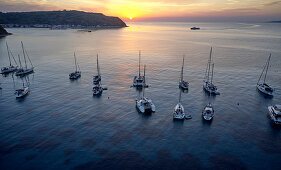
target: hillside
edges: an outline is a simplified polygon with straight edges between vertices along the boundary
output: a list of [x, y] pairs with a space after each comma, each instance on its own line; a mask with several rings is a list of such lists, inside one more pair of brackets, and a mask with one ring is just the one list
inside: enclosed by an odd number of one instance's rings
[[10, 35], [10, 33], [8, 33], [0, 24], [0, 36], [3, 36]]
[[120, 18], [116, 17], [114, 17], [106, 16], [101, 13], [90, 13], [81, 11], [77, 11], [73, 10], [69, 11], [64, 10], [62, 11], [49, 11], [27, 12], [12, 12], [4, 13], [0, 12], [0, 24], [5, 25], [11, 24], [20, 25], [29, 25], [29, 26], [41, 24], [48, 25], [72, 25], [91, 26], [124, 27], [126, 27], [126, 25]]

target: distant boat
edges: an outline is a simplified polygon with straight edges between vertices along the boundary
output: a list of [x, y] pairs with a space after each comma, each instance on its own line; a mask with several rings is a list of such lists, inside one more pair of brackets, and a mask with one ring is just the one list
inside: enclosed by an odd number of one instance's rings
[[[77, 78], [81, 77], [81, 72], [79, 66], [78, 66], [76, 56], [74, 51], [75, 68], [75, 72], [69, 74], [69, 79], [79, 79]], [[77, 68], [77, 66], [79, 69], [79, 72]]]
[[[213, 84], [214, 66], [214, 62], [213, 64], [212, 61], [211, 54], [212, 56], [212, 49], [211, 47], [210, 55], [207, 66], [205, 74], [205, 77], [203, 83], [203, 89], [210, 94], [217, 95], [219, 95], [220, 94], [218, 90], [217, 91], [217, 87]], [[212, 64], [212, 68], [211, 69], [211, 64]]]
[[95, 85], [99, 84], [99, 83], [101, 80], [100, 69], [98, 59], [98, 54], [97, 57], [97, 75], [93, 76], [93, 82]]
[[141, 51], [139, 51], [139, 72], [138, 76], [135, 76], [133, 82], [133, 86], [136, 87], [142, 87], [140, 88], [145, 87], [147, 87], [145, 80], [145, 69], [144, 71], [144, 75], [142, 76], [141, 77], [140, 69], [140, 65]]
[[[20, 67], [17, 71], [16, 74], [16, 76], [23, 76], [34, 72], [34, 68], [30, 59], [25, 49], [24, 50], [23, 42], [21, 42], [23, 54], [24, 57], [25, 67], [22, 67], [21, 61], [20, 60], [20, 56], [17, 57], [19, 57]], [[32, 67], [28, 68], [26, 60], [26, 56], [27, 57], [31, 66]]]
[[183, 57], [183, 61], [181, 71], [180, 79], [179, 84], [179, 88], [181, 88], [183, 90], [188, 90], [189, 86], [189, 83], [188, 82], [183, 80], [183, 76], [184, 62], [184, 55]]
[[214, 118], [214, 110], [212, 105], [211, 104], [210, 102], [209, 104], [207, 104], [204, 108], [202, 112], [202, 117], [205, 118], [203, 119], [208, 121], [212, 120], [213, 116]]
[[[266, 63], [261, 74], [257, 83], [257, 86], [256, 86], [258, 90], [264, 94], [271, 96], [275, 95], [274, 94], [274, 89], [272, 88], [266, 83], [266, 79], [268, 70], [271, 57], [271, 54], [270, 54]], [[260, 83], [260, 79], [262, 78], [264, 71], [265, 71], [263, 83]]]
[[200, 30], [200, 28], [198, 27], [192, 27], [189, 29], [194, 30]]
[[[9, 60], [9, 64], [10, 62], [9, 66], [1, 68], [1, 72], [2, 74], [6, 74], [16, 71], [18, 67], [17, 64], [17, 63], [13, 55], [8, 46], [7, 41], [6, 43], [7, 51]], [[17, 66], [12, 65], [11, 57], [12, 57], [16, 65]]]
[[268, 106], [268, 107], [269, 113], [268, 111], [271, 121], [272, 119], [273, 123], [281, 125], [281, 105], [277, 105], [273, 106]]

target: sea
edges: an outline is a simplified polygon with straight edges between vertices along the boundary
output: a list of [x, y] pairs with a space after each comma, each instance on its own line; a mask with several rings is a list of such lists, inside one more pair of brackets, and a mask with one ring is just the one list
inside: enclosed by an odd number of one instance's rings
[[[23, 65], [25, 65], [22, 52], [21, 41], [34, 67], [34, 73], [22, 78], [12, 74], [0, 76], [0, 146], [0, 169], [141, 169], [280, 169], [281, 155], [281, 127], [274, 125], [268, 117], [268, 106], [281, 104], [281, 24], [273, 23], [244, 23], [222, 22], [215, 23], [175, 22], [127, 22], [128, 27], [119, 29], [87, 30], [68, 29], [64, 30], [51, 30], [44, 28], [8, 28], [7, 31], [13, 34], [0, 39], [0, 67], [9, 66], [6, 42], [17, 62], [19, 54]], [[152, 100], [156, 107], [156, 112], [151, 114], [140, 114], [136, 107], [136, 99], [142, 96], [143, 92], [132, 87], [133, 79], [138, 73], [138, 61], [139, 51], [141, 51], [141, 75], [146, 64], [146, 81], [149, 87], [145, 89], [144, 95]], [[183, 56], [185, 56], [184, 79], [189, 82], [189, 91], [181, 94], [181, 102], [186, 112], [192, 114], [192, 120], [173, 121], [173, 110], [179, 99], [180, 90], [178, 86]], [[203, 82], [211, 47], [213, 48], [214, 75], [213, 81], [221, 95], [209, 96], [203, 89]], [[267, 97], [256, 90], [256, 85], [270, 53], [271, 59], [266, 80], [275, 90], [275, 97]], [[97, 74], [96, 56], [99, 55], [99, 63], [103, 86], [108, 88], [100, 97], [92, 96], [93, 76]], [[207, 122], [202, 119], [202, 109], [210, 102], [214, 106], [215, 116], [211, 122]], [[30, 92], [24, 99], [16, 99], [14, 91], [22, 86], [29, 84]], [[69, 74], [75, 70], [74, 59], [74, 51], [77, 58], [77, 62], [82, 74], [78, 80], [69, 81]], [[200, 27], [200, 30], [190, 30], [192, 26]], [[27, 59], [28, 68], [31, 65]]]

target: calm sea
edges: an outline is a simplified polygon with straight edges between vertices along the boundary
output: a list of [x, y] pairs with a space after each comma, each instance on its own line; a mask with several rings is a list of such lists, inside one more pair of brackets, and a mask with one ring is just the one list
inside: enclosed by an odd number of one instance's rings
[[[205, 168], [242, 169], [280, 169], [281, 153], [281, 129], [273, 125], [267, 116], [267, 106], [281, 103], [281, 25], [266, 23], [247, 24], [243, 23], [160, 23], [127, 23], [131, 27], [120, 29], [99, 30], [90, 32], [78, 30], [18, 29], [8, 29], [13, 35], [0, 39], [0, 67], [8, 65], [8, 60], [5, 43], [7, 42], [14, 55], [22, 54], [20, 43], [22, 40], [35, 68], [35, 73], [28, 76], [31, 93], [22, 100], [15, 100], [14, 89], [22, 86], [22, 79], [10, 75], [0, 77], [1, 88], [0, 97], [0, 169], [146, 169], [150, 168], [169, 169]], [[156, 107], [156, 112], [150, 115], [137, 113], [135, 102], [140, 92], [131, 87], [133, 78], [138, 72], [138, 50], [142, 51], [141, 65], [146, 64], [146, 78], [150, 87], [145, 90], [146, 96], [152, 99]], [[172, 118], [173, 108], [177, 104], [179, 94], [178, 83], [183, 55], [185, 55], [184, 77], [190, 84], [189, 93], [182, 93], [182, 103], [186, 111], [191, 113], [193, 119], [175, 123]], [[215, 65], [214, 83], [222, 95], [210, 97], [202, 90], [202, 83], [211, 45], [214, 50], [213, 57]], [[269, 84], [276, 89], [274, 98], [267, 98], [256, 91], [256, 84], [266, 60], [271, 52], [272, 58], [267, 79]], [[109, 88], [99, 97], [92, 97], [92, 77], [96, 72], [96, 57], [98, 53], [103, 84]], [[213, 102], [216, 116], [210, 124], [202, 120], [201, 111], [208, 102]], [[82, 72], [82, 77], [76, 81], [69, 81], [68, 74], [75, 70], [73, 52], [76, 52], [78, 63]], [[197, 31], [191, 31], [189, 28], [195, 26], [202, 27]]]

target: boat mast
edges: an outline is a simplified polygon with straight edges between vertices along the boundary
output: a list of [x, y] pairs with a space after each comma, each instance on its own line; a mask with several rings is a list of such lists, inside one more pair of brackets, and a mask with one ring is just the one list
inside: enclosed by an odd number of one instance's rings
[[24, 57], [25, 65], [26, 70], [27, 68], [27, 66], [25, 53], [23, 43], [21, 40], [22, 49]]
[[21, 70], [22, 68], [22, 63], [21, 65], [20, 55], [18, 53], [19, 62]]
[[99, 77], [100, 75], [100, 71], [98, 59], [98, 53], [97, 56], [97, 70]]
[[77, 64], [75, 52], [74, 53], [75, 65], [76, 73], [77, 71]]
[[11, 63], [10, 55], [9, 48], [7, 42], [6, 43], [7, 51], [9, 59], [10, 65], [11, 66], [12, 66]]
[[271, 52], [267, 62], [266, 73], [265, 71], [264, 84], [266, 80], [266, 79], [269, 66], [271, 56]]
[[144, 82], [144, 87], [145, 85], [145, 75], [146, 65], [144, 65], [144, 80], [143, 78]]
[[212, 69], [211, 80], [211, 85], [213, 81], [214, 68], [214, 62], [212, 65]]
[[208, 62], [208, 66], [207, 67], [208, 69], [208, 73], [207, 76], [208, 74], [207, 78], [207, 82], [209, 82], [210, 69], [211, 59], [212, 52], [212, 48], [211, 46], [210, 54]]
[[139, 51], [139, 78], [140, 76], [140, 63], [141, 51]]
[[181, 72], [181, 83], [183, 80], [183, 74], [184, 62], [184, 58], [185, 56], [183, 54], [183, 60]]
[[181, 103], [181, 94], [182, 90], [178, 90], [180, 91], [179, 96], [179, 103]]

